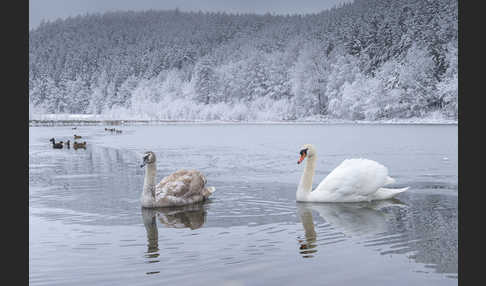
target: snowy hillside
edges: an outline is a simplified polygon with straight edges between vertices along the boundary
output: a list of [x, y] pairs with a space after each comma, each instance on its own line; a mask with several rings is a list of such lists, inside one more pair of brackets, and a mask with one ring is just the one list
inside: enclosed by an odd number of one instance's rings
[[457, 120], [458, 77], [458, 29], [457, 0], [357, 0], [352, 3], [316, 14], [287, 16], [213, 13], [193, 13], [173, 11], [119, 12], [86, 15], [41, 24], [29, 34], [29, 86], [30, 114], [98, 114], [113, 118], [173, 120], [295, 120], [310, 118], [377, 121], [414, 118], [442, 118], [446, 120]]

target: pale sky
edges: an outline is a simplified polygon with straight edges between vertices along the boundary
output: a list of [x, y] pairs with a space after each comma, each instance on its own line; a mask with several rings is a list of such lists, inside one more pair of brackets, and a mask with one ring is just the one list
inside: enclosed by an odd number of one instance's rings
[[182, 11], [222, 11], [234, 13], [241, 12], [248, 12], [262, 14], [267, 12], [279, 14], [297, 14], [315, 13], [332, 7], [339, 3], [350, 2], [353, 0], [157, 0], [49, 0], [29, 0], [29, 29], [36, 28], [40, 23], [42, 19], [51, 21], [60, 18], [64, 18], [81, 14], [98, 12], [155, 9], [156, 10], [173, 9], [178, 8]]

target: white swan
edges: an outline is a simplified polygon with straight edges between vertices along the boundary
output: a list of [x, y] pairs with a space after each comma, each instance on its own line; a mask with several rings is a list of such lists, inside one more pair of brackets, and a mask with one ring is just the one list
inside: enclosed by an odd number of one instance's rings
[[206, 179], [202, 173], [196, 170], [180, 170], [166, 177], [157, 185], [155, 185], [156, 169], [156, 157], [153, 152], [149, 151], [144, 154], [143, 159], [142, 167], [146, 166], [146, 170], [143, 189], [141, 197], [141, 203], [143, 207], [149, 208], [173, 206], [177, 206], [190, 204], [202, 201], [206, 199], [215, 191], [215, 187], [205, 187]]
[[366, 159], [349, 159], [345, 160], [337, 167], [312, 191], [312, 186], [317, 156], [315, 148], [310, 144], [305, 144], [300, 151], [300, 157], [298, 165], [307, 157], [307, 162], [297, 190], [296, 197], [297, 201], [316, 202], [355, 202], [387, 199], [391, 198], [399, 193], [406, 191], [408, 187], [399, 189], [383, 188], [383, 186], [396, 182], [394, 179], [388, 176], [388, 169], [384, 166], [374, 161]]

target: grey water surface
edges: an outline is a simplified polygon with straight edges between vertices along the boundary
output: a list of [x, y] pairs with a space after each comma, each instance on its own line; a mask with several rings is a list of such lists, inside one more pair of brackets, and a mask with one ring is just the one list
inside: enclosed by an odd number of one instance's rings
[[[48, 127], [29, 127], [29, 281], [32, 285], [457, 285], [458, 265], [457, 188], [457, 125], [245, 124], [169, 124], [138, 126], [116, 126], [124, 133], [112, 134], [103, 129], [110, 126]], [[357, 203], [296, 203], [295, 192], [304, 166], [296, 164], [300, 146], [309, 142], [317, 148], [318, 156], [314, 187], [344, 159], [361, 157], [375, 160], [388, 167], [390, 175], [396, 179], [395, 187], [411, 186], [409, 190], [392, 200]], [[206, 175], [209, 186], [216, 186], [216, 191], [210, 201], [185, 207], [150, 210], [141, 208], [139, 200], [145, 171], [140, 166], [142, 153], [149, 149], [157, 154], [158, 180], [181, 168], [196, 168]], [[87, 149], [52, 149], [50, 138], [73, 142], [73, 134], [83, 135], [82, 141], [87, 141]]]

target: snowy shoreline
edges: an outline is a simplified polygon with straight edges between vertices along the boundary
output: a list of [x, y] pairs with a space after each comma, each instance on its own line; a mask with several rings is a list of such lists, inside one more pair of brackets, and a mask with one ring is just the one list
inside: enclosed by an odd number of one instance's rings
[[103, 116], [83, 114], [44, 114], [44, 115], [29, 119], [29, 126], [60, 126], [83, 125], [153, 125], [176, 124], [280, 124], [284, 125], [289, 124], [358, 124], [366, 125], [379, 124], [387, 124], [408, 125], [412, 124], [435, 125], [457, 125], [459, 121], [453, 120], [430, 118], [391, 119], [373, 121], [365, 120], [352, 120], [334, 119], [312, 118], [306, 118], [295, 120], [269, 120], [265, 121], [229, 120], [161, 120], [139, 119], [121, 119], [103, 118]]

